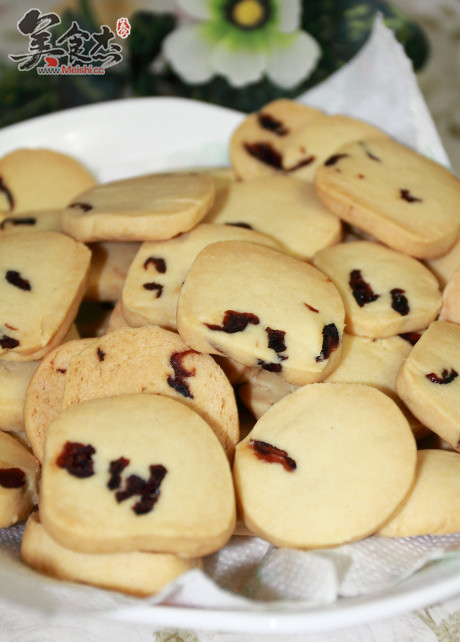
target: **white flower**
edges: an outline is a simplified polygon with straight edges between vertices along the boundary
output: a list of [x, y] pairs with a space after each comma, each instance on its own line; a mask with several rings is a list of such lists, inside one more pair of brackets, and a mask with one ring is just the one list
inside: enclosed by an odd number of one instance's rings
[[322, 52], [315, 39], [306, 32], [299, 30], [301, 10], [301, 0], [178, 0], [179, 7], [196, 21], [191, 24], [180, 26], [167, 36], [163, 44], [163, 54], [177, 73], [186, 82], [192, 84], [206, 83], [215, 75], [224, 76], [233, 87], [241, 87], [261, 80], [265, 75], [275, 84], [283, 88], [293, 87], [309, 76], [316, 66]]

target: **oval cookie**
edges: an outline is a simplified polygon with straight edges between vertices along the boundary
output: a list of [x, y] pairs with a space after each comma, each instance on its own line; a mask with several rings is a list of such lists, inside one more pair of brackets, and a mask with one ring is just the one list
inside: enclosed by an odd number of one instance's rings
[[62, 216], [62, 227], [64, 232], [81, 241], [141, 241], [167, 239], [191, 229], [204, 217], [212, 204], [215, 192], [214, 182], [211, 176], [204, 173], [190, 172], [153, 174], [104, 184], [82, 193], [67, 207]]
[[141, 328], [123, 328], [99, 338], [72, 359], [67, 369], [63, 402], [64, 408], [89, 399], [125, 394], [142, 393], [160, 394], [171, 397], [189, 405], [211, 426], [229, 457], [233, 457], [233, 452], [239, 436], [237, 411], [233, 390], [223, 372], [210, 356], [196, 353], [175, 333], [153, 326], [146, 326]]
[[90, 400], [67, 409], [51, 424], [47, 437], [41, 489], [40, 519], [49, 535], [63, 546], [80, 552], [97, 553], [148, 551], [178, 554], [185, 557], [196, 557], [214, 552], [229, 540], [235, 525], [235, 505], [231, 474], [227, 458], [209, 425], [194, 412], [183, 404], [163, 396], [143, 394]]
[[451, 172], [434, 162], [389, 138], [372, 138], [346, 144], [338, 148], [318, 169], [315, 175], [315, 186], [319, 197], [328, 209], [347, 222], [370, 234], [387, 245], [403, 253], [420, 258], [435, 258], [447, 252], [457, 239], [460, 227], [457, 205], [460, 195], [460, 182]]
[[346, 325], [348, 333], [372, 337], [386, 337], [422, 329], [435, 319], [440, 309], [442, 299], [436, 278], [424, 265], [412, 258], [380, 245], [366, 241], [359, 241], [339, 245], [323, 250], [316, 254], [313, 260], [315, 266], [331, 278], [341, 294], [346, 309]]
[[379, 391], [363, 385], [326, 383], [305, 386], [280, 401], [260, 419], [247, 438], [237, 446], [234, 467], [234, 477], [238, 502], [244, 522], [251, 531], [278, 546], [301, 548], [314, 548], [332, 546], [366, 537], [376, 531], [388, 518], [406, 496], [414, 479], [416, 459], [415, 441], [406, 420], [394, 402]]
[[182, 288], [178, 303], [177, 318], [179, 332], [186, 342], [200, 352], [226, 355], [245, 365], [259, 367], [279, 374], [288, 382], [300, 385], [324, 379], [339, 362], [344, 321], [343, 303], [337, 290], [330, 280], [310, 265], [271, 249], [247, 243], [229, 241], [209, 245], [198, 255], [189, 272]]

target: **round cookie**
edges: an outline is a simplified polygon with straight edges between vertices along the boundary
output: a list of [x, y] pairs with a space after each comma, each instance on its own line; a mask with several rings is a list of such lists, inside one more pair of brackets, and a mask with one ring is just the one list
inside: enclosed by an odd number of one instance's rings
[[73, 322], [85, 290], [90, 260], [90, 252], [85, 246], [60, 233], [48, 231], [33, 234], [23, 233], [0, 237], [0, 272], [3, 276], [0, 281], [0, 358], [9, 360], [22, 361], [38, 360], [61, 343]]
[[343, 304], [339, 294], [332, 282], [312, 266], [279, 252], [262, 246], [234, 241], [213, 243], [201, 251], [191, 267], [181, 291], [177, 311], [178, 332], [191, 347], [201, 352], [228, 356], [245, 365], [258, 367], [280, 374], [287, 382], [301, 385], [324, 379], [336, 366], [340, 358], [344, 316]]
[[61, 223], [62, 209], [47, 209], [45, 210], [35, 210], [9, 216], [5, 215], [3, 219], [0, 213], [0, 236], [7, 234], [20, 232], [53, 231], [61, 231]]
[[228, 461], [216, 437], [206, 422], [189, 408], [175, 400], [159, 395], [140, 394], [90, 400], [67, 409], [51, 424], [47, 436], [41, 488], [40, 518], [47, 533], [61, 545], [80, 552], [97, 553], [148, 551], [177, 554], [184, 557], [197, 557], [214, 552], [226, 544], [235, 526], [235, 505], [231, 473]]
[[5, 528], [27, 517], [31, 511], [38, 498], [38, 481], [40, 468], [38, 462], [28, 450], [10, 435], [0, 431], [0, 528]]
[[187, 233], [166, 241], [149, 242], [142, 244], [128, 271], [123, 288], [121, 300], [123, 316], [130, 326], [136, 327], [148, 324], [158, 325], [176, 331], [176, 316], [177, 302], [182, 285], [191, 266], [199, 252], [211, 243], [228, 240], [236, 240], [256, 243], [274, 248], [278, 247], [277, 243], [265, 235], [246, 229], [231, 226], [202, 224]]
[[349, 117], [341, 115], [334, 115], [315, 120], [289, 137], [283, 150], [282, 165], [286, 171], [291, 171], [293, 176], [305, 180], [312, 181], [317, 168], [341, 146], [348, 142], [364, 138], [377, 137], [387, 137], [384, 133], [365, 122]]
[[124, 282], [130, 266], [134, 258], [140, 247], [139, 243], [108, 243], [95, 243], [90, 246], [91, 254], [91, 262], [87, 288], [85, 294], [85, 299], [95, 301], [115, 301], [120, 297]]
[[107, 183], [81, 193], [72, 202], [62, 214], [62, 230], [77, 239], [86, 242], [106, 240], [119, 241], [139, 241], [167, 239], [191, 229], [203, 218], [211, 206], [214, 198], [215, 190], [213, 178], [206, 173], [190, 172], [154, 174]]
[[37, 459], [42, 463], [45, 439], [49, 425], [63, 410], [63, 400], [66, 376], [70, 363], [71, 358], [93, 343], [95, 339], [81, 339], [69, 341], [63, 344], [44, 357], [31, 379], [25, 395], [24, 412], [25, 431], [32, 450]]
[[59, 209], [67, 206], [70, 200], [83, 191], [92, 188], [96, 183], [95, 179], [83, 165], [68, 155], [45, 149], [18, 149], [0, 158], [0, 212], [10, 212], [15, 214], [39, 210]]
[[411, 411], [420, 421], [452, 446], [455, 450], [460, 450], [460, 377], [460, 326], [443, 321], [434, 321], [425, 331], [399, 370], [396, 381], [396, 389], [399, 396]]
[[460, 531], [460, 454], [443, 450], [428, 450], [417, 451], [417, 471], [414, 485], [409, 495], [402, 504], [377, 534], [390, 537], [406, 537], [426, 535], [444, 535]]
[[185, 559], [169, 554], [136, 552], [128, 553], [92, 554], [79, 553], [60, 546], [46, 533], [36, 513], [29, 516], [21, 542], [21, 557], [26, 564], [38, 571], [59, 579], [79, 582], [139, 596], [147, 596], [157, 593], [167, 584], [192, 568], [202, 567], [202, 559]]
[[280, 401], [260, 419], [247, 438], [237, 446], [234, 467], [234, 479], [238, 503], [245, 525], [253, 532], [277, 546], [301, 548], [322, 548], [360, 539], [374, 533], [389, 517], [409, 492], [415, 474], [416, 454], [415, 441], [406, 420], [394, 402], [378, 390], [364, 385], [323, 383], [303, 387]]
[[453, 174], [440, 165], [389, 138], [382, 137], [357, 141], [343, 145], [318, 168], [315, 177], [315, 185], [318, 196], [328, 209], [347, 222], [370, 234], [395, 250], [420, 258], [436, 258], [446, 253], [457, 239], [460, 227], [457, 205], [460, 195], [460, 182]]
[[140, 328], [123, 328], [102, 337], [72, 358], [66, 373], [63, 407], [66, 408], [86, 400], [123, 394], [145, 393], [165, 395], [189, 405], [211, 426], [229, 457], [233, 457], [234, 448], [239, 438], [237, 410], [233, 390], [223, 372], [210, 356], [196, 353], [175, 333], [153, 326], [147, 326]]
[[402, 333], [412, 332], [427, 327], [437, 316], [441, 306], [442, 299], [436, 278], [424, 265], [412, 258], [380, 245], [366, 241], [359, 241], [339, 245], [323, 250], [316, 254], [313, 260], [314, 265], [332, 279], [341, 294], [345, 306], [347, 333], [372, 337], [387, 337]]
[[439, 318], [441, 320], [460, 324], [460, 266], [454, 273], [452, 277], [447, 284], [443, 292], [443, 298], [442, 307]]
[[239, 178], [244, 179], [249, 179], [272, 175], [278, 171], [282, 170], [282, 151], [289, 136], [306, 125], [313, 120], [323, 117], [320, 111], [288, 99], [279, 99], [269, 103], [258, 112], [249, 115], [233, 133], [230, 145], [230, 154], [232, 165]]
[[229, 187], [228, 196], [224, 204], [220, 206], [215, 204], [206, 218], [206, 222], [236, 225], [240, 224], [268, 235], [277, 241], [285, 252], [304, 260], [309, 259], [319, 250], [339, 242], [342, 235], [342, 226], [340, 220], [326, 209], [319, 200], [312, 184], [290, 176], [276, 175], [269, 180], [265, 177], [235, 183]]

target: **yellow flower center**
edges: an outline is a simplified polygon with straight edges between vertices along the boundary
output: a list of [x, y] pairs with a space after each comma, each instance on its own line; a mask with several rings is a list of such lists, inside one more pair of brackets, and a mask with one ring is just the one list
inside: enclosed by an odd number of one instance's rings
[[257, 0], [241, 0], [235, 4], [233, 8], [232, 17], [234, 22], [244, 28], [250, 28], [262, 22], [265, 16], [265, 10], [261, 3]]

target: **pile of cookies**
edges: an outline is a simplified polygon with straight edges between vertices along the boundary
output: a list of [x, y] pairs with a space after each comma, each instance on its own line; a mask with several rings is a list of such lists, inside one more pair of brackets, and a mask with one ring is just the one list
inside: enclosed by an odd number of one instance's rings
[[233, 534], [257, 535], [277, 546], [305, 549], [329, 547], [367, 537], [442, 534], [460, 530], [457, 507], [460, 488], [460, 243], [460, 183], [448, 170], [406, 148], [370, 125], [344, 116], [330, 116], [288, 100], [278, 100], [246, 118], [231, 137], [232, 168], [164, 172], [100, 185], [75, 159], [47, 150], [16, 150], [0, 160], [0, 528], [27, 518], [21, 550], [25, 564], [53, 576], [147, 596], [225, 545]]

